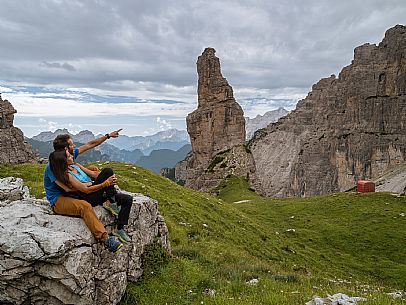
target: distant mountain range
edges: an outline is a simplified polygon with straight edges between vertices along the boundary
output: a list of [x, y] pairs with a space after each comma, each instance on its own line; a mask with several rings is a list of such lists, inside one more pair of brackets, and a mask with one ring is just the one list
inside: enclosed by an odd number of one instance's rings
[[[36, 140], [29, 138], [25, 138], [25, 139], [32, 147], [34, 152], [35, 152], [42, 158], [48, 159], [49, 155], [53, 150], [53, 148], [52, 141], [48, 141], [44, 142]], [[80, 163], [85, 163], [99, 161], [99, 160], [103, 161], [110, 160], [109, 156], [101, 153], [100, 151], [92, 149], [80, 155], [77, 160]], [[82, 143], [76, 142], [75, 144], [79, 146], [83, 144]]]
[[284, 109], [285, 108], [280, 107], [278, 109], [266, 112], [263, 116], [259, 115], [252, 119], [248, 117], [245, 117], [246, 123], [246, 140], [250, 140], [253, 136], [256, 130], [261, 129], [266, 127], [271, 123], [277, 122], [280, 118], [285, 116], [290, 112]]
[[[142, 166], [155, 172], [159, 173], [161, 168], [168, 167], [174, 167], [177, 162], [183, 160], [191, 150], [189, 136], [186, 130], [169, 129], [149, 136], [133, 136], [121, 135], [117, 138], [112, 138], [92, 150], [85, 153], [78, 158], [78, 162], [86, 163], [101, 160], [108, 160], [132, 163]], [[64, 134], [70, 134], [77, 146], [90, 141], [103, 135], [94, 135], [90, 130], [83, 130], [76, 134], [72, 134], [66, 129], [58, 129], [53, 132], [49, 131], [43, 132], [31, 138], [26, 138], [27, 142], [31, 144], [40, 157], [47, 158], [52, 150], [52, 141], [57, 135]], [[263, 116], [259, 115], [252, 119], [246, 117], [246, 127], [247, 141], [251, 138], [256, 130], [262, 128], [266, 127], [269, 123], [276, 122], [280, 117], [285, 116], [289, 112], [283, 108], [267, 112]]]
[[[123, 135], [114, 139], [110, 139], [94, 149], [85, 153], [78, 158], [78, 162], [92, 162], [100, 160], [108, 160], [126, 162], [139, 165], [158, 173], [160, 172], [161, 167], [173, 167], [179, 161], [183, 160], [191, 149], [191, 145], [189, 144], [187, 132], [173, 129], [160, 132], [154, 135], [145, 137], [139, 136], [131, 137]], [[91, 131], [86, 130], [82, 131], [77, 134], [72, 134], [66, 129], [58, 129], [54, 132], [42, 132], [31, 139], [27, 138], [27, 142], [31, 144], [40, 157], [47, 158], [52, 150], [52, 141], [57, 135], [64, 134], [70, 134], [77, 147], [102, 135], [95, 136]]]
[[121, 135], [117, 138], [109, 140], [109, 143], [121, 149], [131, 150], [140, 149], [145, 154], [149, 154], [152, 150], [157, 149], [174, 149], [176, 150], [185, 145], [190, 143], [188, 134], [186, 130], [169, 129], [169, 130], [159, 132], [153, 135], [147, 136], [136, 136], [130, 137], [125, 135]]
[[151, 170], [159, 174], [162, 168], [171, 168], [175, 167], [176, 163], [180, 161], [185, 159], [187, 155], [191, 150], [191, 146], [192, 145], [188, 144], [175, 151], [174, 150], [166, 149], [153, 150], [149, 156], [143, 156], [135, 163], [143, 167]]
[[[161, 149], [166, 149], [177, 150], [185, 145], [190, 143], [188, 133], [184, 130], [171, 129], [159, 132], [150, 136], [135, 136], [131, 137], [126, 135], [121, 135], [117, 138], [112, 138], [105, 142], [116, 147], [121, 150], [131, 151], [140, 150], [144, 155], [148, 155], [152, 150]], [[81, 131], [77, 134], [72, 134], [66, 129], [58, 129], [53, 132], [48, 131], [41, 133], [31, 138], [35, 140], [44, 142], [53, 140], [57, 135], [64, 134], [70, 134], [75, 142], [85, 143], [95, 138], [102, 136], [101, 134], [96, 136], [91, 132], [87, 130]]]

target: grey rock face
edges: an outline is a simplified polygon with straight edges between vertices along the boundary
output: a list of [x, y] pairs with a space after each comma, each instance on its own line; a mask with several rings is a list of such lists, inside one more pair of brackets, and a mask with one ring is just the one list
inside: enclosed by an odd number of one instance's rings
[[268, 126], [266, 130], [255, 135], [250, 147], [254, 157], [257, 175], [266, 194], [270, 196], [306, 196], [347, 190], [355, 185], [357, 180], [362, 179], [374, 180], [385, 172], [398, 166], [406, 159], [406, 27], [399, 25], [387, 31], [383, 40], [378, 46], [366, 44], [355, 49], [353, 62], [341, 71], [337, 79], [334, 75], [319, 81], [305, 99], [299, 101], [295, 110], [275, 123]]
[[[7, 178], [0, 180], [1, 193], [0, 214], [0, 303], [23, 304], [117, 304], [124, 294], [128, 281], [136, 281], [142, 275], [141, 257], [145, 246], [158, 237], [165, 248], [170, 251], [167, 227], [157, 208], [157, 202], [140, 194], [130, 194], [134, 197], [129, 226], [125, 227], [133, 240], [116, 253], [111, 253], [101, 244], [96, 242], [82, 219], [54, 214], [47, 201], [30, 198], [20, 179]], [[95, 207], [96, 213], [104, 224], [113, 224], [113, 218], [101, 207]], [[15, 194], [21, 195], [17, 200]], [[112, 229], [107, 225], [107, 230]]]
[[[190, 156], [185, 160], [178, 163], [175, 169], [175, 181], [181, 183], [186, 180], [186, 186], [191, 186], [196, 189], [204, 191], [208, 191], [212, 188], [217, 186], [221, 182], [228, 176], [231, 175], [245, 177], [255, 191], [261, 194], [263, 193], [261, 186], [258, 181], [255, 171], [254, 161], [251, 153], [242, 145], [236, 145], [225, 151], [221, 152], [214, 156], [211, 161], [202, 173], [199, 169], [195, 169], [188, 167], [188, 162], [190, 162]], [[194, 177], [191, 183], [190, 177]]]
[[388, 192], [404, 194], [406, 191], [406, 163], [385, 174], [376, 181], [376, 192]]
[[14, 164], [31, 162], [35, 162], [36, 158], [32, 150], [32, 148], [29, 144], [25, 143], [23, 134], [21, 130], [13, 126], [14, 114], [17, 112], [8, 100], [3, 100], [0, 96], [0, 164]]
[[13, 201], [30, 198], [29, 197], [29, 190], [27, 186], [24, 186], [24, 182], [21, 178], [9, 177], [5, 177], [7, 178], [0, 179], [0, 202], [7, 201]]
[[250, 140], [253, 136], [255, 132], [256, 131], [263, 128], [267, 127], [270, 123], [274, 123], [278, 121], [279, 119], [280, 118], [285, 116], [290, 112], [281, 107], [275, 110], [269, 111], [267, 112], [263, 115], [258, 115], [254, 118], [245, 117], [246, 127], [246, 140]]

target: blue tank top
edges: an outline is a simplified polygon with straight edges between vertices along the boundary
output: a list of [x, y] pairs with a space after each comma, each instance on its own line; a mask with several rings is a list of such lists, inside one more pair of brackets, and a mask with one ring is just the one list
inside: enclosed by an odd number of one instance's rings
[[81, 170], [79, 166], [75, 165], [70, 165], [73, 167], [79, 172], [77, 173], [75, 173], [71, 171], [69, 171], [69, 175], [70, 174], [76, 178], [78, 180], [83, 183], [90, 182], [92, 182], [91, 178], [82, 170]]

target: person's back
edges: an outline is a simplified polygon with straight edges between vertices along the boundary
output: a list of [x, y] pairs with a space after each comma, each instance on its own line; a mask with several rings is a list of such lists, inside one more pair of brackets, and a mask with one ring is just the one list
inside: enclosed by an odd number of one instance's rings
[[56, 179], [50, 167], [50, 164], [48, 163], [45, 168], [44, 173], [44, 187], [46, 195], [46, 197], [52, 207], [55, 203], [58, 197], [64, 193], [64, 190], [56, 184]]

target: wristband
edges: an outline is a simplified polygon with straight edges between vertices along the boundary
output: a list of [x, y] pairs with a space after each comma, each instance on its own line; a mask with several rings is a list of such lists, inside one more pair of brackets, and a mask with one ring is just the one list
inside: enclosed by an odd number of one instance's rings
[[107, 187], [111, 185], [109, 181], [107, 180], [102, 183], [101, 184], [102, 188], [103, 188]]
[[108, 140], [110, 137], [110, 135], [108, 133], [104, 135], [107, 137]]

